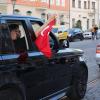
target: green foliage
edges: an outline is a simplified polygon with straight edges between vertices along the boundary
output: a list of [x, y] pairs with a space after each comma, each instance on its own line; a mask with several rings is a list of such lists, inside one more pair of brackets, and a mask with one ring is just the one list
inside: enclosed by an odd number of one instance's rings
[[81, 23], [81, 22], [82, 21], [78, 20], [75, 25], [76, 28], [82, 28]]

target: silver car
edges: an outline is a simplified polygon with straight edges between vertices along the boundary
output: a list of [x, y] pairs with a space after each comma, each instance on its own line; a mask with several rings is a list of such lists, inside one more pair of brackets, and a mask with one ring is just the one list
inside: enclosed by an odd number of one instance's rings
[[92, 32], [88, 31], [84, 32], [83, 35], [84, 39], [92, 39]]
[[100, 67], [100, 45], [99, 43], [96, 47], [96, 61], [99, 67]]

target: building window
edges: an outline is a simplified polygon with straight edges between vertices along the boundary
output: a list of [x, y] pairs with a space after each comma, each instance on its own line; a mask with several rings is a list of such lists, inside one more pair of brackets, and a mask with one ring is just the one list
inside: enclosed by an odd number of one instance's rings
[[41, 2], [47, 2], [47, 0], [41, 0]]
[[92, 9], [95, 9], [95, 2], [92, 2]]
[[54, 0], [48, 0], [48, 3], [53, 4], [54, 4]]
[[75, 8], [75, 0], [72, 0], [72, 7]]
[[72, 18], [72, 26], [74, 29], [75, 25], [75, 18]]
[[81, 0], [78, 0], [78, 8], [81, 8]]
[[92, 19], [92, 26], [96, 25], [95, 24], [95, 19]]
[[86, 6], [86, 1], [84, 1], [84, 9], [88, 8]]
[[90, 1], [88, 1], [88, 9], [90, 9]]
[[60, 6], [58, 5], [60, 5], [60, 0], [56, 0], [56, 5]]
[[19, 15], [20, 15], [20, 10], [16, 9], [14, 10], [14, 14]]
[[78, 0], [78, 8], [81, 8], [81, 2], [82, 1]]
[[65, 0], [62, 0], [62, 6], [65, 6]]
[[32, 12], [31, 11], [27, 11], [26, 14], [30, 16], [31, 16]]

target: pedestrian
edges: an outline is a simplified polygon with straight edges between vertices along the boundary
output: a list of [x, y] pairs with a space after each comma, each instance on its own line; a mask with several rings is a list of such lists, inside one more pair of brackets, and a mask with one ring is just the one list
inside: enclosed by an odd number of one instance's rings
[[97, 33], [98, 27], [96, 25], [94, 28], [95, 31], [94, 36], [95, 34], [95, 39], [97, 39]]
[[95, 26], [93, 26], [91, 33], [92, 31], [92, 37], [93, 41], [95, 39], [97, 39], [97, 32], [98, 28], [95, 24]]

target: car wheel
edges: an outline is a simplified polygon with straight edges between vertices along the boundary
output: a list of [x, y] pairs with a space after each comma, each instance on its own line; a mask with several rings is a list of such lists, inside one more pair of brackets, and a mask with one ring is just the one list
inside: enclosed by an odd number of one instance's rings
[[81, 41], [84, 40], [84, 37], [81, 37], [80, 39]]
[[22, 95], [20, 91], [19, 91], [15, 88], [4, 88], [0, 89], [0, 100], [24, 100]]
[[[71, 100], [81, 100], [85, 95], [87, 86], [88, 72], [87, 68], [86, 68], [83, 66], [79, 66], [80, 68], [80, 70], [77, 70], [77, 68], [75, 73], [74, 71], [74, 76], [75, 76], [72, 82], [72, 87], [70, 91], [68, 96], [70, 99]], [[75, 69], [74, 68], [74, 70], [75, 70]], [[78, 72], [78, 73], [77, 74], [77, 72]]]

